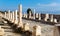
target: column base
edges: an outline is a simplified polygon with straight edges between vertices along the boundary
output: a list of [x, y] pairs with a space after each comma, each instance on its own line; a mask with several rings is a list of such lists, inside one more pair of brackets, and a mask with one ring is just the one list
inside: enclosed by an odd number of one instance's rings
[[41, 20], [41, 18], [37, 19], [40, 20]]
[[23, 28], [23, 23], [19, 23], [18, 27], [19, 27]]
[[15, 19], [14, 24], [18, 24], [18, 20], [17, 22]]
[[11, 22], [14, 23], [14, 21]]
[[53, 22], [53, 20], [50, 21]]
[[47, 21], [47, 19], [44, 20]]

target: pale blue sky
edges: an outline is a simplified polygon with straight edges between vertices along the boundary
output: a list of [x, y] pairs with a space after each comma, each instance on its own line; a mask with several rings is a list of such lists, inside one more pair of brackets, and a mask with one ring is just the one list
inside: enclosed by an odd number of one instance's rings
[[35, 11], [60, 11], [60, 0], [0, 0], [0, 10], [14, 10], [18, 9], [18, 5], [21, 4], [22, 4], [23, 8], [23, 11], [26, 12], [27, 8], [31, 8], [32, 10], [35, 9], [37, 10]]

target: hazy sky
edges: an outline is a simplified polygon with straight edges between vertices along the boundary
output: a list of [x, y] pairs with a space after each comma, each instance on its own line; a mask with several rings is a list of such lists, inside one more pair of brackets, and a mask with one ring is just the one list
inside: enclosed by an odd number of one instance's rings
[[24, 12], [25, 11], [26, 11], [27, 8], [31, 8], [32, 10], [35, 9], [37, 10], [35, 11], [60, 11], [60, 0], [0, 0], [0, 10], [14, 10], [18, 9], [18, 5], [21, 4], [22, 4]]

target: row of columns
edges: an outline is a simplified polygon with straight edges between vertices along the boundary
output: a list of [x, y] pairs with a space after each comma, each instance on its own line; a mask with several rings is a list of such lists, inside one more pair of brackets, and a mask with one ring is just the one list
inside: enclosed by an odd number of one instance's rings
[[22, 22], [22, 5], [19, 5], [19, 10], [17, 10], [10, 12], [10, 11], [9, 9], [8, 14], [6, 11], [4, 16], [6, 16], [3, 18], [7, 19], [13, 23], [19, 26], [16, 27], [22, 27], [23, 23]]
[[[34, 20], [37, 18], [39, 19], [37, 20], [43, 20], [41, 18], [41, 14], [37, 13], [35, 13], [35, 8], [34, 11], [33, 16], [30, 15], [32, 15], [31, 11], [29, 11], [29, 19], [32, 19], [32, 16]], [[57, 23], [57, 19], [55, 18], [54, 20], [52, 13], [50, 18], [49, 15], [49, 14], [45, 14], [45, 16], [44, 21], [48, 21], [49, 18], [50, 20], [50, 22], [54, 22]], [[22, 17], [27, 18], [27, 14], [24, 13], [24, 16]]]
[[[24, 31], [30, 31], [30, 27], [28, 23], [23, 23], [22, 20], [22, 5], [19, 5], [19, 10], [18, 11], [16, 10], [12, 12], [11, 13], [9, 9], [8, 13], [5, 12], [5, 17], [4, 18], [8, 20], [9, 21], [10, 21], [15, 24], [18, 25], [17, 28], [21, 27], [21, 29], [22, 27]], [[31, 27], [33, 28], [32, 35], [33, 36], [41, 36], [41, 27], [38, 25], [36, 26]], [[31, 18], [31, 13], [30, 16], [29, 18]], [[28, 17], [26, 16], [25, 16], [26, 18]]]
[[[19, 11], [19, 15], [16, 13], [18, 12], [17, 9], [14, 13], [14, 11], [12, 12], [11, 13], [9, 9], [9, 13], [8, 15], [5, 11], [5, 18], [9, 18], [11, 18], [7, 20], [9, 20], [18, 25], [20, 25], [17, 27], [21, 27], [25, 30], [23, 31], [27, 31], [30, 30], [30, 27], [28, 23], [24, 24], [22, 22], [22, 13], [21, 15], [22, 11]], [[32, 36], [41, 36], [41, 27], [37, 25], [38, 26], [33, 26], [33, 31]], [[57, 23], [57, 19], [53, 19], [53, 15], [51, 15], [51, 22], [53, 22], [53, 21]], [[45, 20], [46, 22], [49, 17], [49, 14], [46, 14]], [[42, 16], [40, 14], [36, 14], [36, 18], [38, 15], [39, 18], [37, 19], [41, 20], [41, 17], [39, 16]], [[19, 8], [19, 10], [20, 10], [20, 9]], [[11, 17], [9, 17], [9, 16], [10, 16]], [[19, 18], [18, 19], [18, 17], [19, 17]], [[34, 19], [35, 19], [35, 18], [34, 17]], [[55, 33], [56, 33], [56, 32], [55, 31]]]

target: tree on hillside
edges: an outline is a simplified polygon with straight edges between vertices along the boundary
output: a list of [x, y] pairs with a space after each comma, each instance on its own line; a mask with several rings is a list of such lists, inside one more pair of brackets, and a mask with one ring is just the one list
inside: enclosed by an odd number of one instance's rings
[[[31, 14], [33, 14], [31, 9], [29, 7], [27, 10], [27, 14], [29, 18], [29, 14], [30, 12], [28, 11], [31, 11]], [[32, 16], [33, 15], [31, 15], [31, 16]]]

